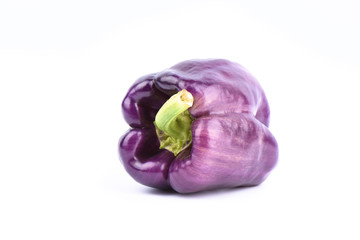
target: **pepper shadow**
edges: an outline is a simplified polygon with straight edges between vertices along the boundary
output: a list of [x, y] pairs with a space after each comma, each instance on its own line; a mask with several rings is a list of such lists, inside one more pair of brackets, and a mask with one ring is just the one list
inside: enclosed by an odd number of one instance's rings
[[230, 188], [217, 189], [199, 192], [191, 193], [179, 193], [172, 189], [168, 189], [164, 190], [152, 188], [145, 188], [144, 192], [151, 195], [164, 196], [169, 196], [183, 198], [194, 198], [209, 197], [221, 195], [225, 195], [236, 194], [240, 192], [249, 191], [251, 191], [255, 189], [255, 188], [259, 188], [261, 186], [242, 186], [238, 187]]

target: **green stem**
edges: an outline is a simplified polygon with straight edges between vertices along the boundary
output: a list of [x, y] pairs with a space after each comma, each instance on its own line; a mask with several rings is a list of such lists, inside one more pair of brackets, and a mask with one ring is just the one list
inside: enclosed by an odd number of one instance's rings
[[171, 97], [160, 109], [157, 114], [155, 118], [155, 122], [156, 130], [160, 143], [160, 149], [164, 148], [174, 153], [175, 156], [190, 145], [192, 141], [191, 126], [193, 119], [187, 110], [188, 108], [192, 106], [194, 99], [190, 92], [189, 92], [184, 89]]

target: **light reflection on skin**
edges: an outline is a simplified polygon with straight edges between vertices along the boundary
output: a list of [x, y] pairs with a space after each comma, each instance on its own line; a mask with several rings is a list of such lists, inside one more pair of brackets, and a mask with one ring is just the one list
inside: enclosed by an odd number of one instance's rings
[[[146, 171], [146, 170], [154, 168], [157, 164], [158, 166], [158, 162], [154, 162], [150, 161], [146, 162], [140, 162], [136, 160], [134, 160], [132, 165], [137, 169], [139, 170]], [[163, 167], [162, 165], [161, 167]]]

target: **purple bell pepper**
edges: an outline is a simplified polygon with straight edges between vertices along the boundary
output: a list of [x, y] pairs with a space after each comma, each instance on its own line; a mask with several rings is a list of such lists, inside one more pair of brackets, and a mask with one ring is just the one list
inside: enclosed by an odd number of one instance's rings
[[268, 129], [270, 112], [268, 103], [263, 90], [256, 79], [243, 67], [236, 63], [221, 59], [210, 59], [208, 60], [191, 60], [182, 62], [164, 71], [142, 77], [133, 84], [122, 103], [122, 109], [125, 120], [132, 128], [122, 136], [119, 142], [119, 150], [120, 158], [127, 172], [139, 183], [152, 187], [162, 189], [172, 189], [180, 193], [189, 193], [213, 189], [243, 186], [253, 186], [262, 183], [276, 164], [278, 157], [278, 146], [274, 137]]

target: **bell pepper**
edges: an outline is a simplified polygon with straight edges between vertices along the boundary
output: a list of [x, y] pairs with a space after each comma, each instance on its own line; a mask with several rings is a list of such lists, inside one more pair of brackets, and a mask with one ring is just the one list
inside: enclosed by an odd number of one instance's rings
[[139, 183], [158, 189], [172, 189], [180, 193], [189, 193], [215, 189], [257, 185], [263, 182], [277, 163], [278, 157], [278, 146], [274, 137], [268, 129], [270, 112], [268, 102], [263, 90], [256, 79], [241, 65], [224, 59], [187, 60], [163, 71], [141, 77], [131, 86], [122, 103], [122, 110], [124, 118], [131, 128], [119, 140], [119, 152], [120, 158], [127, 172]]

